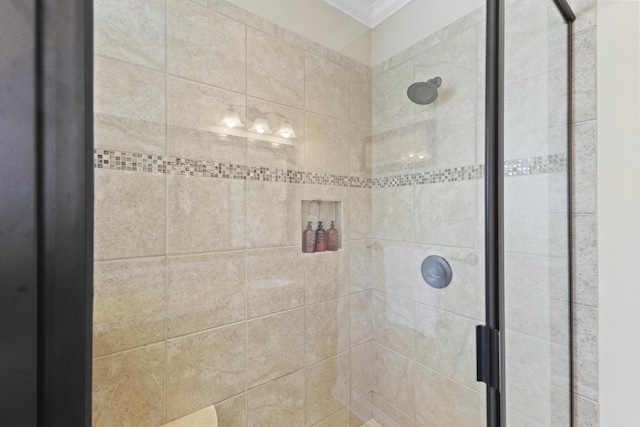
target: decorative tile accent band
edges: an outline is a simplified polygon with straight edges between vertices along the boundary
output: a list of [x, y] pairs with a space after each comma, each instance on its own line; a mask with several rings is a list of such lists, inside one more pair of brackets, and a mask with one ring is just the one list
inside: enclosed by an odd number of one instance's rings
[[166, 174], [176, 176], [208, 177], [214, 178], [277, 182], [299, 184], [311, 184], [346, 187], [371, 188], [373, 182], [370, 178], [346, 176], [289, 170], [265, 167], [258, 167], [203, 160], [193, 160], [153, 154], [130, 153], [117, 151], [95, 149], [94, 154], [94, 167], [98, 169], [105, 169], [138, 172], [145, 172]]
[[504, 171], [506, 177], [521, 176], [525, 175], [551, 173], [562, 172], [566, 170], [567, 166], [567, 158], [566, 154], [561, 154], [557, 155], [552, 155], [507, 161], [505, 162]]
[[484, 175], [484, 165], [471, 166], [431, 171], [418, 172], [410, 174], [382, 177], [373, 179], [373, 188], [379, 188], [400, 187], [414, 185], [432, 184], [439, 183], [473, 180], [481, 179]]
[[[386, 188], [483, 179], [484, 175], [484, 165], [478, 165], [374, 178], [336, 175], [263, 167], [258, 167], [211, 161], [185, 159], [161, 155], [134, 153], [96, 149], [94, 153], [94, 168], [102, 169], [166, 174], [176, 176], [187, 176], [274, 182], [297, 184], [310, 184], [345, 187], [366, 188]], [[504, 167], [505, 177], [511, 177], [562, 172], [567, 168], [567, 155], [561, 154], [506, 161]]]

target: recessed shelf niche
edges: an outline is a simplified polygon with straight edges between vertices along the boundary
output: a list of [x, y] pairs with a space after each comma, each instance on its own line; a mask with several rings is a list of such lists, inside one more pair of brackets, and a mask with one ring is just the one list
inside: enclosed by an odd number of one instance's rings
[[301, 223], [300, 232], [302, 238], [302, 233], [307, 227], [308, 222], [311, 221], [313, 226], [313, 230], [317, 230], [319, 221], [323, 221], [323, 228], [329, 231], [331, 221], [335, 221], [335, 226], [339, 233], [339, 250], [342, 250], [343, 232], [343, 201], [315, 199], [317, 200], [301, 200]]

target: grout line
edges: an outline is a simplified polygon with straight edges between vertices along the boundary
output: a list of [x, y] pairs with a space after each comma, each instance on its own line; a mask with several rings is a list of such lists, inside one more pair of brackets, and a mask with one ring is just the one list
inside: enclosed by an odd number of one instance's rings
[[[169, 343], [168, 339], [169, 333], [169, 295], [168, 291], [169, 281], [169, 263], [168, 259], [169, 249], [169, 212], [170, 208], [169, 187], [169, 177], [165, 176], [165, 249], [164, 270], [165, 274], [164, 281], [165, 326], [165, 367], [164, 390], [164, 412], [163, 417], [165, 423], [167, 423], [168, 403], [168, 392], [169, 362], [168, 357]], [[165, 17], [164, 46], [165, 53], [164, 64], [165, 89], [164, 91], [165, 97], [164, 101], [165, 123], [165, 156], [168, 152], [169, 102], [169, 81], [168, 77], [169, 59], [168, 39], [169, 33], [169, 0], [165, 0]]]
[[[248, 250], [249, 246], [248, 217], [249, 195], [248, 183], [245, 180], [244, 187], [244, 207], [245, 219], [244, 223], [245, 237], [245, 247], [244, 251], [245, 257], [245, 343], [245, 361], [244, 365], [245, 383], [244, 392], [245, 390], [245, 427], [248, 427], [249, 421], [249, 398], [248, 363], [249, 341], [249, 296], [248, 292], [249, 270], [249, 261]], [[246, 93], [248, 93], [248, 59], [249, 55], [248, 28], [245, 24], [245, 101], [245, 121], [248, 116], [248, 97]], [[248, 139], [245, 139], [245, 162], [248, 163], [248, 144]]]

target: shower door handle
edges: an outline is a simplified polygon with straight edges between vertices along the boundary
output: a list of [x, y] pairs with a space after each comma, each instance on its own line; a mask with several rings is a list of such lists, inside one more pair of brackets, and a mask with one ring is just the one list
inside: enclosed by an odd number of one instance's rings
[[483, 325], [477, 325], [476, 330], [477, 372], [477, 381], [485, 383], [499, 392], [501, 391], [501, 380], [500, 376], [501, 370], [501, 361], [500, 354], [501, 342], [500, 344], [501, 336], [500, 331]]

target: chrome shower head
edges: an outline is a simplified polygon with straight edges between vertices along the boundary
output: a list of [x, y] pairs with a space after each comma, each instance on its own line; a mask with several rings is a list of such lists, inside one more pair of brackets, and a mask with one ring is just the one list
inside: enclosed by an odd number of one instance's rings
[[426, 105], [434, 102], [438, 96], [438, 88], [442, 85], [442, 80], [440, 77], [436, 77], [425, 82], [418, 82], [410, 85], [407, 91], [407, 95], [412, 102], [421, 105]]

